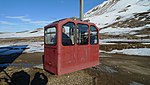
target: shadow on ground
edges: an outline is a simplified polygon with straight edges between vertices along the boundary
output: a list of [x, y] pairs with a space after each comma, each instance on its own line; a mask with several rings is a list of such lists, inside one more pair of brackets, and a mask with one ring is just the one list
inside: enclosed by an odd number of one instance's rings
[[0, 83], [3, 85], [46, 85], [48, 81], [47, 75], [46, 77], [43, 73], [36, 72], [38, 73], [35, 73], [33, 80], [30, 82], [30, 75], [26, 72], [22, 70], [22, 71], [17, 72], [13, 73], [11, 77], [9, 79], [7, 78], [1, 78], [0, 80], [1, 82]]
[[0, 72], [1, 72], [10, 65], [11, 65], [11, 64], [14, 60], [20, 56], [27, 47], [27, 45], [20, 45], [18, 46], [12, 46], [4, 47], [0, 47]]

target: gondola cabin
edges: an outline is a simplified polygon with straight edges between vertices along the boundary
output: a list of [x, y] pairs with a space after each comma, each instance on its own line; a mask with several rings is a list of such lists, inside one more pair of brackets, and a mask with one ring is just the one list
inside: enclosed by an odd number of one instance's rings
[[44, 27], [44, 59], [43, 57], [44, 63], [44, 69], [48, 71], [57, 75], [60, 75], [72, 72], [90, 67], [94, 66], [98, 64], [99, 64], [99, 39], [99, 33], [98, 29], [95, 25], [95, 24], [78, 20], [71, 19], [67, 18], [67, 19], [60, 20], [52, 23]]

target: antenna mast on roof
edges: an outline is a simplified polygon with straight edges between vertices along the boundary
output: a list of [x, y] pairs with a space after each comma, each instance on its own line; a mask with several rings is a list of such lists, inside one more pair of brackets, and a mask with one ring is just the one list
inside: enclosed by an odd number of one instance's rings
[[83, 18], [83, 0], [80, 0], [80, 19], [82, 22]]

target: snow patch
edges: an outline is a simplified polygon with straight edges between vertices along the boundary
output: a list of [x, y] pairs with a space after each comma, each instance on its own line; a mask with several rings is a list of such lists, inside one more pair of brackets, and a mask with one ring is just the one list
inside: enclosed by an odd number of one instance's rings
[[146, 37], [150, 36], [150, 35], [136, 35], [134, 36], [141, 37]]
[[16, 43], [14, 44], [15, 43], [4, 44], [0, 46], [0, 55], [8, 55], [18, 53], [29, 53], [40, 52], [44, 52], [44, 42], [20, 42]]
[[98, 51], [101, 53], [105, 53], [107, 51], [101, 50]]
[[43, 69], [43, 64], [39, 64], [39, 65], [34, 66], [34, 68]]
[[114, 53], [121, 54], [132, 55], [145, 56], [150, 56], [150, 48], [136, 48], [134, 49], [129, 49], [117, 50], [113, 50], [110, 52], [106, 52], [109, 53]]
[[28, 46], [29, 49], [27, 49], [23, 52], [25, 53], [29, 53], [40, 52], [44, 52], [44, 42], [31, 42], [33, 43], [29, 43]]
[[146, 25], [142, 27], [132, 28], [121, 28], [119, 27], [115, 28], [109, 27], [105, 29], [101, 29], [100, 32], [100, 33], [104, 33], [110, 35], [121, 35], [129, 33], [132, 33], [133, 35], [132, 31], [142, 30], [143, 29], [147, 27], [148, 26], [150, 25]]
[[[98, 44], [113, 44], [122, 43], [126, 44], [127, 42], [127, 44], [131, 42], [145, 43], [150, 43], [150, 39], [129, 39], [123, 38], [125, 39], [118, 39], [113, 38], [109, 39], [100, 39], [99, 41], [100, 43]], [[116, 43], [111, 43], [114, 42]]]
[[128, 85], [145, 85], [137, 82], [136, 82], [133, 81], [133, 82]]

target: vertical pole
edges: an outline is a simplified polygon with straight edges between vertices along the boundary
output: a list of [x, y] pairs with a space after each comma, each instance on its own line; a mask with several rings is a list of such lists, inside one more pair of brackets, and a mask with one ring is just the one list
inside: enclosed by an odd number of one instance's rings
[[80, 0], [80, 19], [82, 22], [83, 18], [83, 0]]

